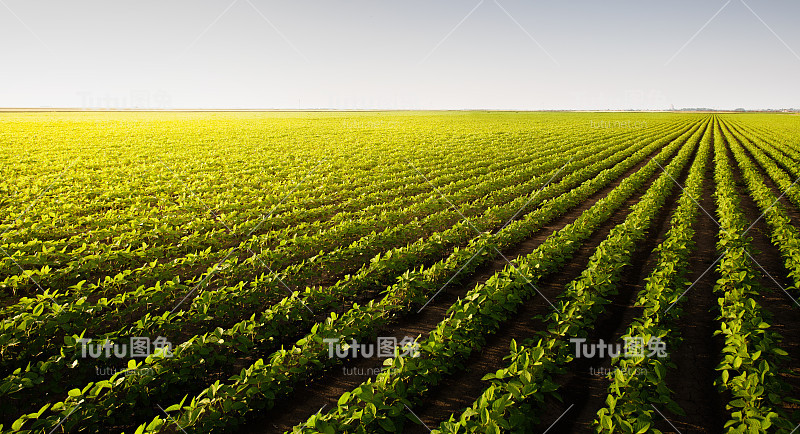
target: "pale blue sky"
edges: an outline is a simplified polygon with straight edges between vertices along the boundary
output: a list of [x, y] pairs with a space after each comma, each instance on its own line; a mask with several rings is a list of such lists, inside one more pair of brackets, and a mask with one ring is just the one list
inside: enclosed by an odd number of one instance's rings
[[135, 2], [88, 0], [78, 1], [0, 0], [0, 107], [238, 108], [535, 109], [662, 109], [671, 107], [754, 108], [800, 108], [800, 25], [800, 2], [795, 0], [665, 1], [521, 1], [517, 0], [451, 1], [388, 1], [142, 0]]

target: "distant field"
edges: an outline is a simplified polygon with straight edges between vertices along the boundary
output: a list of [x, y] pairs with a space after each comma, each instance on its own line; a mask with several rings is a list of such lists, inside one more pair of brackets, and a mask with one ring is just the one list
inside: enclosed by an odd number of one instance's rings
[[440, 112], [0, 112], [0, 432], [9, 432], [297, 432], [544, 432], [793, 432], [800, 419], [800, 117], [783, 114]]

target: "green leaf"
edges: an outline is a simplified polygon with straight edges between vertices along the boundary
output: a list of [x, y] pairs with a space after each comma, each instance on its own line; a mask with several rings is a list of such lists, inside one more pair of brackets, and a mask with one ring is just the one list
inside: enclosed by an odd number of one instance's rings
[[351, 393], [349, 392], [344, 392], [340, 397], [338, 400], [338, 405], [341, 406], [346, 404], [349, 400], [351, 396]]
[[381, 419], [379, 422], [380, 427], [389, 432], [394, 432], [396, 431], [395, 426], [391, 419]]
[[602, 428], [606, 430], [612, 430], [613, 424], [612, 420], [610, 416], [602, 416], [600, 419], [600, 423]]
[[735, 407], [745, 407], [746, 405], [745, 401], [742, 399], [737, 399], [735, 400], [730, 402], [730, 406]]
[[12, 431], [20, 431], [22, 427], [26, 420], [21, 418], [19, 419], [17, 419], [12, 425]]

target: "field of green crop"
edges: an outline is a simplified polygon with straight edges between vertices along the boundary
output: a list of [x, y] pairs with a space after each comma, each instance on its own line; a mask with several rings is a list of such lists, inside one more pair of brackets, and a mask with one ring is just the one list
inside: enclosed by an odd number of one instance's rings
[[254, 433], [677, 432], [800, 432], [800, 116], [779, 114], [435, 112], [0, 112], [0, 432]]

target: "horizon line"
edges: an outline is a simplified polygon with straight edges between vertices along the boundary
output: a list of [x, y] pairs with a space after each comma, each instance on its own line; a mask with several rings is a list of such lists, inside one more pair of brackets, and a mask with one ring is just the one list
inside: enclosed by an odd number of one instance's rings
[[729, 112], [733, 113], [752, 112], [767, 112], [800, 113], [800, 108], [771, 108], [749, 109], [742, 108], [730, 109], [724, 109], [701, 107], [691, 108], [693, 107], [670, 109], [527, 109], [505, 108], [444, 108], [426, 109], [404, 108], [271, 108], [136, 108], [105, 108], [49, 107], [0, 107], [0, 112], [479, 112], [607, 112], [611, 113], [618, 112], [670, 113], [693, 112]]

